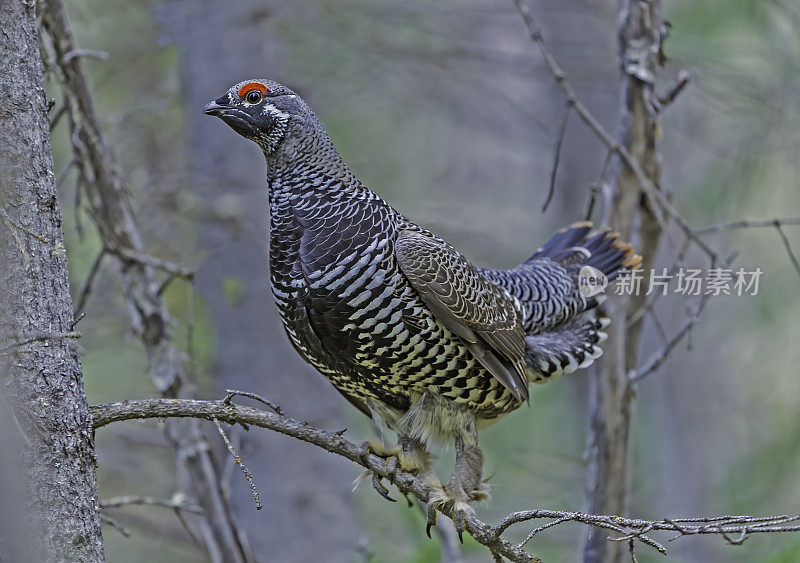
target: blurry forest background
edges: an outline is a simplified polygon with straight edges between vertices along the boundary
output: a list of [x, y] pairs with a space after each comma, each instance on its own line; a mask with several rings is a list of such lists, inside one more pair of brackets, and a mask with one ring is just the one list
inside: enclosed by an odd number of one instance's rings
[[[439, 233], [481, 266], [510, 266], [527, 257], [555, 229], [585, 215], [590, 185], [598, 180], [607, 151], [573, 114], [567, 126], [553, 204], [543, 215], [563, 97], [548, 73], [511, 1], [344, 0], [136, 1], [72, 0], [68, 5], [75, 34], [82, 48], [108, 51], [107, 61], [86, 61], [106, 134], [114, 147], [150, 253], [198, 271], [193, 284], [174, 280], [164, 293], [187, 364], [203, 398], [219, 398], [227, 387], [256, 392], [282, 405], [289, 414], [330, 430], [345, 428], [355, 442], [371, 435], [370, 424], [294, 353], [283, 333], [268, 289], [266, 165], [259, 150], [200, 109], [240, 79], [270, 77], [293, 87], [315, 108], [341, 154], [365, 183], [413, 219]], [[722, 249], [742, 249], [735, 265], [764, 271], [758, 297], [714, 297], [691, 334], [658, 372], [639, 384], [634, 417], [632, 515], [645, 518], [739, 513], [796, 514], [800, 497], [800, 299], [800, 282], [774, 229], [747, 229], [713, 236]], [[662, 116], [663, 183], [692, 225], [703, 226], [732, 220], [796, 216], [800, 210], [800, 4], [794, 0], [677, 0], [665, 4], [663, 16], [673, 24], [665, 48], [664, 86], [684, 67], [692, 73], [692, 84]], [[424, 516], [401, 503], [389, 505], [366, 485], [352, 495], [349, 487], [359, 471], [349, 462], [273, 432], [232, 432], [265, 502], [265, 510], [256, 511], [246, 483], [227, 456], [225, 476], [238, 518], [256, 552], [271, 561], [324, 561], [426, 562], [440, 560], [440, 543], [424, 538]], [[477, 509], [482, 520], [494, 523], [512, 510], [535, 507], [578, 510], [584, 503], [587, 377], [581, 372], [533, 390], [532, 403], [482, 434], [487, 474], [495, 473], [492, 502]], [[530, 3], [553, 53], [588, 107], [610, 131], [617, 131], [618, 102], [615, 3], [601, 0], [536, 0]], [[103, 263], [80, 324], [86, 391], [90, 404], [155, 394], [142, 345], [133, 337], [115, 266]], [[97, 433], [100, 498], [129, 494], [170, 497], [178, 488], [174, 456], [156, 422], [112, 426]], [[127, 506], [112, 514], [133, 533], [129, 539], [105, 528], [106, 553], [109, 561], [199, 561], [206, 557], [170, 510]], [[684, 538], [670, 545], [671, 561], [800, 561], [800, 538], [764, 533], [735, 548], [711, 537]], [[76, 293], [100, 248], [100, 241], [75, 190], [75, 171], [67, 168], [60, 185], [71, 280]], [[579, 558], [582, 528], [568, 523], [536, 536], [531, 550], [546, 561], [573, 561]], [[686, 315], [687, 298], [669, 295], [654, 308], [669, 334]], [[53, 130], [56, 171], [71, 159], [67, 127]], [[659, 332], [649, 321], [642, 346], [645, 352], [662, 346]], [[487, 551], [467, 538], [463, 557], [484, 561]], [[800, 227], [785, 228], [793, 247], [800, 248]], [[639, 561], [655, 561], [662, 556], [640, 549]], [[699, 254], [687, 260], [697, 268], [707, 265]]]

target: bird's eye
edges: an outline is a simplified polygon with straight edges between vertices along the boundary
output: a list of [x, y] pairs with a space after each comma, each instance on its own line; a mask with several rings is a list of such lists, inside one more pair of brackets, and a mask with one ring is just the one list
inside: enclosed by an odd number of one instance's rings
[[248, 103], [252, 104], [256, 104], [260, 102], [262, 98], [262, 94], [257, 90], [252, 90], [247, 93], [245, 98]]

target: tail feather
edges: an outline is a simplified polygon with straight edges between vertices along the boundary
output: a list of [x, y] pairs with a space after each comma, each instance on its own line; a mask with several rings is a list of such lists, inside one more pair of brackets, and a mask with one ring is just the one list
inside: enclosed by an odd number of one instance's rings
[[575, 264], [592, 266], [602, 272], [611, 281], [621, 274], [639, 267], [643, 258], [635, 252], [632, 244], [620, 240], [620, 234], [607, 228], [592, 232], [592, 222], [582, 221], [570, 225], [560, 230], [539, 248], [525, 263], [546, 257], [568, 267]]
[[604, 353], [599, 345], [608, 337], [603, 330], [610, 322], [608, 318], [603, 317], [596, 320], [591, 312], [571, 319], [552, 331], [526, 337], [526, 363], [530, 369], [528, 373], [530, 381], [538, 383], [570, 373], [577, 369], [587, 367]]
[[591, 221], [584, 221], [571, 224], [561, 229], [543, 244], [525, 263], [528, 263], [543, 257], [547, 257], [557, 261], [567, 253], [572, 254], [571, 250], [584, 241], [592, 226]]
[[580, 294], [577, 283], [581, 267], [588, 265], [602, 272], [610, 281], [621, 275], [640, 266], [642, 257], [636, 253], [631, 243], [620, 240], [621, 234], [607, 229], [591, 232], [592, 224], [587, 221], [570, 225], [559, 231], [537, 250], [525, 264], [548, 259], [556, 262], [565, 268], [574, 281], [573, 304], [577, 304], [568, 318], [562, 317], [548, 326], [540, 325], [526, 336], [526, 362], [529, 379], [534, 382], [541, 382], [589, 365], [603, 353], [600, 345], [606, 338], [605, 327], [611, 322], [606, 318], [596, 318], [595, 307], [605, 299], [605, 295], [600, 294], [587, 298]]

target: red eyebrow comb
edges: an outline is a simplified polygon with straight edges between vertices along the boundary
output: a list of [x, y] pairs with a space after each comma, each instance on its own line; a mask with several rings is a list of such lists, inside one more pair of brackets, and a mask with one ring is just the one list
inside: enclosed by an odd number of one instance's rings
[[250, 82], [245, 84], [239, 89], [238, 94], [239, 97], [242, 98], [251, 90], [257, 90], [263, 94], [267, 94], [268, 90], [262, 83], [258, 82]]

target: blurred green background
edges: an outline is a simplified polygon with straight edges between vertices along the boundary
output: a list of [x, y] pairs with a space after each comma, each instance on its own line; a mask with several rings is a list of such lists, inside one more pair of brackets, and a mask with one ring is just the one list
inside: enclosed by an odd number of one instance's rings
[[[270, 77], [297, 89], [316, 110], [340, 152], [364, 182], [413, 219], [442, 235], [480, 265], [510, 266], [527, 257], [555, 228], [582, 217], [606, 150], [573, 115], [568, 125], [553, 205], [542, 215], [562, 99], [510, 1], [246, 0], [224, 4], [205, 0], [123, 1], [75, 0], [67, 3], [80, 46], [109, 52], [108, 61], [86, 61], [106, 131], [115, 148], [150, 253], [199, 270], [195, 286], [175, 280], [165, 292], [179, 342], [203, 396], [216, 399], [227, 386], [258, 392], [282, 404], [289, 413], [332, 430], [345, 427], [355, 442], [371, 435], [370, 423], [339, 398], [324, 379], [296, 358], [280, 328], [268, 290], [265, 165], [258, 149], [201, 112], [202, 105], [244, 78]], [[634, 419], [632, 515], [650, 518], [739, 513], [764, 515], [800, 512], [800, 299], [800, 282], [775, 231], [767, 228], [731, 232], [709, 238], [721, 250], [741, 249], [736, 265], [764, 271], [758, 296], [714, 298], [691, 334], [659, 372], [640, 383]], [[799, 216], [800, 92], [800, 4], [795, 0], [665, 1], [664, 16], [672, 23], [662, 87], [683, 67], [692, 73], [693, 83], [662, 116], [663, 183], [680, 211], [698, 227], [740, 218]], [[424, 517], [401, 502], [390, 506], [367, 486], [349, 493], [357, 468], [308, 446], [253, 431], [235, 436], [267, 506], [256, 513], [244, 481], [228, 457], [220, 455], [239, 518], [263, 560], [431, 562], [440, 560], [440, 544], [424, 537]], [[487, 474], [493, 473], [493, 500], [477, 512], [490, 523], [514, 510], [534, 507], [573, 510], [583, 507], [584, 449], [588, 413], [585, 372], [534, 389], [532, 403], [482, 434]], [[618, 92], [614, 1], [538, 0], [530, 3], [550, 46], [581, 97], [609, 130], [617, 130]], [[139, 340], [132, 336], [117, 273], [110, 259], [103, 267], [80, 325], [86, 388], [91, 403], [155, 395]], [[175, 461], [157, 423], [115, 425], [97, 433], [101, 498], [130, 493], [170, 497], [179, 485]], [[129, 539], [104, 529], [109, 561], [200, 561], [205, 557], [171, 512], [153, 507], [129, 507], [113, 513], [133, 534]], [[735, 548], [714, 537], [683, 538], [668, 545], [672, 561], [799, 561], [800, 538], [763, 534]], [[60, 184], [72, 285], [77, 293], [99, 248], [99, 239], [75, 191], [74, 170]], [[529, 547], [546, 561], [577, 561], [583, 529], [566, 523], [538, 535]], [[681, 323], [691, 302], [674, 296], [660, 300], [655, 310], [668, 335]], [[53, 133], [57, 171], [70, 159], [66, 126]], [[641, 358], [662, 346], [658, 330], [649, 321]], [[462, 549], [465, 560], [486, 561], [484, 549], [468, 539]], [[790, 242], [800, 252], [800, 227], [785, 228]], [[675, 253], [665, 244], [657, 266], [669, 266]], [[639, 561], [660, 561], [659, 554], [639, 549]], [[702, 255], [689, 255], [690, 266], [704, 267]], [[439, 471], [444, 476], [450, 460], [445, 453]]]

